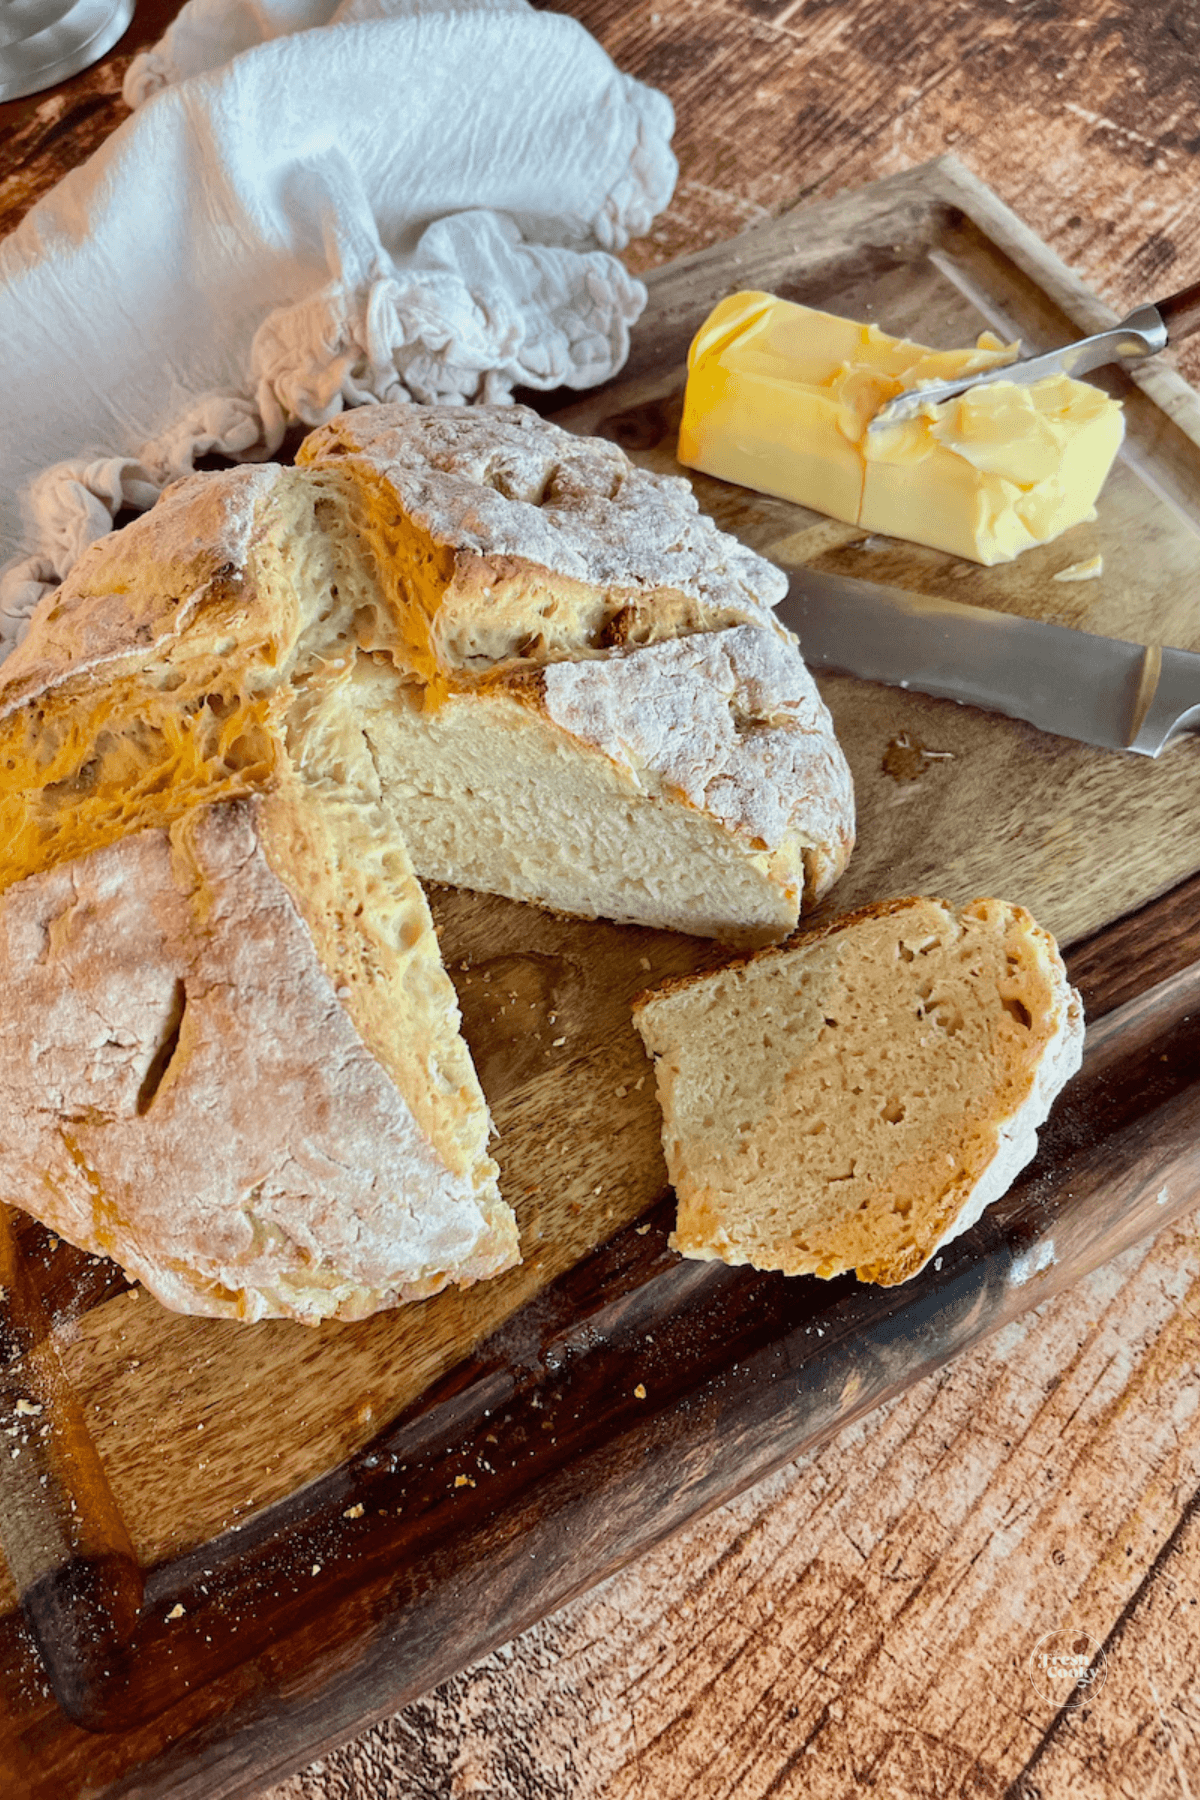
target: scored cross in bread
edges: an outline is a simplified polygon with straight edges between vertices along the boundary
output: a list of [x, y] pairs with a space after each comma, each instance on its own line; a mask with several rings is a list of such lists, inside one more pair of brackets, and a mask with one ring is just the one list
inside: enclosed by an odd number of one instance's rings
[[1031, 1158], [1052, 1100], [1080, 1064], [1084, 1019], [1053, 939], [1021, 908], [995, 899], [979, 899], [958, 914], [941, 900], [916, 897], [869, 907], [788, 946], [765, 951], [713, 972], [678, 978], [635, 1001], [635, 1022], [655, 1062], [668, 1170], [680, 1204], [672, 1245], [686, 1256], [828, 1278], [853, 1269], [861, 1280], [890, 1285], [913, 1276], [943, 1244], [975, 1223]]
[[397, 636], [385, 643], [392, 693], [397, 662], [419, 678], [402, 707], [379, 704], [380, 675], [360, 657], [349, 675], [372, 722], [372, 740], [404, 794], [405, 836], [419, 874], [581, 914], [673, 928], [748, 946], [781, 938], [841, 873], [853, 842], [853, 800], [848, 771], [826, 710], [792, 638], [772, 616], [787, 578], [702, 516], [687, 482], [644, 472], [605, 439], [572, 437], [524, 409], [410, 408], [357, 408], [311, 434], [297, 454], [341, 543], [355, 543], [368, 590], [382, 594]]
[[[10, 846], [0, 885], [144, 825], [165, 823], [198, 803], [262, 790], [288, 765], [308, 783], [379, 801], [420, 758], [401, 827], [418, 873], [585, 915], [629, 919], [751, 944], [781, 938], [841, 872], [853, 844], [853, 796], [845, 760], [794, 640], [770, 613], [787, 580], [701, 515], [686, 483], [640, 471], [607, 441], [575, 438], [521, 408], [410, 408], [363, 408], [306, 439], [295, 471], [269, 466], [188, 479], [172, 487], [149, 514], [86, 553], [57, 597], [42, 603], [29, 634], [0, 675], [0, 840]], [[485, 835], [491, 852], [485, 869], [472, 862]]]
[[[700, 516], [687, 485], [636, 471], [613, 445], [573, 438], [520, 409], [378, 408], [314, 433], [294, 470], [268, 466], [189, 478], [168, 491], [150, 513], [88, 551], [0, 672], [0, 1015], [29, 1051], [0, 1065], [0, 1103], [35, 1117], [29, 1129], [0, 1141], [0, 1192], [85, 1247], [116, 1255], [170, 1305], [238, 1316], [350, 1317], [517, 1261], [517, 1232], [487, 1151], [488, 1117], [417, 877], [430, 876], [580, 913], [675, 927], [751, 944], [779, 938], [840, 872], [853, 838], [850, 780], [827, 715], [794, 645], [769, 612], [784, 578]], [[305, 1140], [297, 1155], [252, 1105], [215, 1112], [201, 1029], [228, 935], [245, 912], [295, 914], [302, 928], [290, 951], [299, 1044], [317, 1060], [287, 1075], [311, 1094], [288, 1115]], [[315, 1022], [334, 1009], [396, 1092], [389, 1150], [330, 1185], [319, 1172], [337, 1161], [339, 1099], [355, 1105], [352, 1057], [344, 1092], [319, 1063]], [[269, 1037], [285, 1015], [264, 1001], [229, 1014], [260, 1112], [271, 1106]], [[232, 1152], [192, 1195], [160, 1177], [188, 1133], [231, 1132]], [[113, 1002], [143, 933], [147, 990], [129, 1016]], [[83, 1010], [47, 1004], [70, 980]], [[446, 1176], [429, 1211], [429, 1154]]]
[[642, 471], [607, 439], [575, 437], [523, 408], [379, 406], [345, 412], [307, 436], [296, 455], [321, 503], [360, 539], [400, 634], [404, 659], [426, 683], [443, 692], [447, 681], [664, 639], [750, 621], [773, 624], [770, 608], [786, 592], [787, 578], [700, 513], [688, 482]]

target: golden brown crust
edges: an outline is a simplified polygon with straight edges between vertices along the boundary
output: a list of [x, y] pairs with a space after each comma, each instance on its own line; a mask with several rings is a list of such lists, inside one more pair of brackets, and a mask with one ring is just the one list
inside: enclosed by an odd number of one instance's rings
[[176, 641], [209, 610], [226, 607], [239, 596], [250, 551], [260, 526], [261, 508], [284, 473], [276, 464], [188, 477], [169, 486], [150, 511], [90, 546], [58, 589], [46, 594], [34, 612], [27, 635], [0, 667], [0, 718], [75, 676], [146, 654], [154, 646]]
[[346, 412], [308, 436], [297, 455], [298, 465], [334, 476], [372, 534], [391, 547], [403, 519], [418, 576], [436, 562], [441, 591], [430, 644], [442, 669], [521, 656], [543, 661], [748, 621], [770, 623], [770, 610], [787, 589], [781, 572], [702, 516], [688, 482], [640, 469], [608, 440], [570, 435], [525, 408], [379, 406]]
[[7, 1128], [0, 1143], [0, 1192], [19, 1204], [31, 1204], [50, 1226], [87, 1250], [114, 1256], [169, 1307], [240, 1319], [353, 1317], [499, 1271], [517, 1259], [513, 1216], [468, 1172], [452, 1175], [388, 1073], [359, 1037], [287, 889], [272, 867], [262, 803], [244, 800], [193, 811], [173, 832], [145, 831], [19, 884], [0, 901], [0, 1006], [10, 1047], [0, 1074]]
[[[255, 857], [213, 879], [192, 912], [164, 883], [163, 845], [215, 844], [221, 820], [269, 821], [258, 886], [283, 883], [302, 917], [308, 963], [292, 958], [295, 992], [327, 982], [358, 1047], [344, 1065], [365, 1092], [361, 1050], [421, 1138], [389, 1176], [417, 1233], [390, 1269], [352, 1267], [351, 1245], [332, 1251], [315, 1299], [293, 1264], [319, 1199], [314, 1183], [261, 1240], [234, 1149], [255, 1160], [254, 1123], [233, 1130], [222, 1192], [203, 1188], [209, 1220], [198, 1222], [178, 1194], [158, 1222], [184, 1246], [170, 1270], [122, 1156], [153, 1165], [171, 1152], [145, 1123], [116, 1118], [85, 1154], [100, 1186], [122, 1195], [102, 1243], [76, 1163], [59, 1170], [72, 1204], [52, 1222], [80, 1242], [113, 1250], [171, 1304], [251, 1316], [277, 1311], [347, 1317], [505, 1267], [516, 1241], [486, 1153], [487, 1118], [408, 853], [414, 808], [445, 793], [470, 796], [454, 826], [449, 879], [472, 879], [460, 847], [480, 837], [477, 789], [452, 777], [471, 732], [452, 738], [450, 714], [476, 711], [518, 740], [535, 801], [513, 806], [513, 783], [492, 739], [479, 755], [505, 838], [501, 861], [533, 876], [517, 896], [572, 906], [582, 869], [580, 911], [756, 940], [789, 928], [801, 899], [838, 871], [850, 844], [848, 771], [792, 638], [776, 629], [764, 603], [783, 578], [699, 516], [686, 486], [642, 474], [611, 445], [572, 439], [529, 414], [375, 408], [311, 439], [297, 469], [249, 468], [178, 482], [146, 517], [95, 546], [39, 614], [0, 680], [0, 833], [8, 847], [0, 925], [34, 898], [105, 878], [130, 901], [121, 954], [133, 969], [136, 929], [147, 931], [146, 982], [190, 955], [236, 960], [234, 941], [208, 944], [210, 916], [233, 935], [247, 909], [229, 897]], [[387, 721], [400, 715], [429, 744], [442, 731], [447, 757], [409, 791], [410, 764], [381, 752]], [[251, 1066], [272, 1063], [251, 1013], [233, 1008], [228, 1046], [239, 1089], [269, 1113]], [[543, 817], [541, 774], [563, 772], [577, 837], [547, 835], [543, 857], [527, 821]], [[419, 1239], [439, 1197], [474, 1226], [422, 1260]], [[28, 1197], [38, 1156], [62, 1155], [51, 1123], [10, 1179]], [[132, 903], [142, 889], [174, 920], [167, 950]], [[339, 1100], [312, 1068], [292, 1086], [331, 1118]], [[37, 1017], [0, 967], [0, 1015]], [[46, 979], [87, 996], [88, 966], [51, 966]], [[272, 994], [261, 1011], [284, 1041], [291, 1029]], [[87, 1061], [68, 1030], [46, 1053]], [[368, 506], [380, 508], [372, 550], [360, 529]], [[207, 1240], [233, 1231], [222, 1262]], [[636, 842], [642, 862], [631, 880], [626, 852]], [[396, 549], [388, 586], [377, 556]], [[607, 836], [602, 870], [588, 859]]]

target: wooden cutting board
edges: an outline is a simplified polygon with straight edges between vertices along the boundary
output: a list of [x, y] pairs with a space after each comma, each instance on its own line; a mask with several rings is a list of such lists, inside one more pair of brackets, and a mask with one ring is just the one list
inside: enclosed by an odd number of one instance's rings
[[[654, 1539], [653, 1493], [664, 1530], [729, 1494], [1126, 1242], [1194, 1202], [1193, 915], [1168, 903], [1135, 933], [1109, 925], [1200, 869], [1200, 742], [1178, 743], [1157, 763], [1095, 751], [953, 704], [840, 678], [821, 681], [856, 780], [860, 844], [828, 911], [919, 889], [960, 901], [990, 891], [1024, 903], [1068, 945], [1101, 933], [1079, 958], [1099, 1007], [1126, 1005], [1094, 1043], [1089, 1083], [1030, 1180], [921, 1282], [887, 1293], [680, 1263], [664, 1245], [671, 1221], [651, 1074], [629, 1020], [629, 997], [661, 975], [697, 966], [712, 947], [667, 934], [563, 920], [493, 898], [442, 889], [431, 898], [498, 1133], [502, 1185], [521, 1219], [524, 1265], [497, 1281], [351, 1326], [238, 1325], [172, 1316], [114, 1270], [23, 1224], [20, 1245], [134, 1552], [147, 1576], [145, 1617], [129, 1646], [79, 1663], [109, 1737], [93, 1739], [58, 1713], [8, 1586], [0, 1692], [0, 1756], [33, 1794], [117, 1793], [138, 1768], [138, 1793], [239, 1793], [239, 1746], [271, 1732], [303, 1750], [422, 1690]], [[670, 471], [689, 337], [715, 300], [739, 287], [762, 287], [941, 345], [963, 344], [987, 326], [1042, 347], [1110, 317], [992, 195], [946, 159], [768, 224], [658, 272], [622, 377], [554, 415], [571, 428], [610, 435], [645, 465]], [[697, 494], [719, 523], [765, 553], [1101, 632], [1200, 649], [1200, 401], [1162, 362], [1132, 381], [1112, 377], [1127, 409], [1128, 447], [1105, 490], [1096, 522], [1004, 569], [983, 570], [700, 477]], [[1058, 584], [1054, 573], [1101, 551], [1100, 581]], [[1145, 1075], [1156, 1036], [1167, 1071]], [[1178, 947], [1158, 942], [1183, 921]]]

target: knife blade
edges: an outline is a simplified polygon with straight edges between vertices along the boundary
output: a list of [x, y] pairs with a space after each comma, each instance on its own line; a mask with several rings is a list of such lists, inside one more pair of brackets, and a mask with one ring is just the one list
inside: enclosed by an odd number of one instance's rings
[[1156, 302], [1141, 305], [1115, 326], [1049, 352], [949, 380], [929, 382], [903, 392], [884, 404], [868, 423], [869, 432], [915, 417], [925, 406], [951, 399], [975, 387], [1005, 382], [1029, 385], [1050, 375], [1067, 374], [1076, 377], [1112, 362], [1134, 363], [1180, 341], [1200, 329], [1200, 282]]
[[1111, 363], [1141, 360], [1167, 346], [1167, 329], [1155, 306], [1143, 306], [1116, 327], [1055, 350], [952, 379], [927, 382], [903, 392], [884, 404], [869, 421], [869, 433], [913, 418], [927, 406], [939, 404], [975, 388], [1007, 382], [1026, 386], [1059, 373], [1077, 377]]
[[1157, 757], [1179, 732], [1200, 728], [1200, 653], [1097, 636], [1057, 625], [800, 566], [790, 571], [790, 591], [776, 609], [779, 619], [799, 636], [802, 655], [811, 668], [842, 672], [1007, 714], [1047, 731], [1105, 748]]

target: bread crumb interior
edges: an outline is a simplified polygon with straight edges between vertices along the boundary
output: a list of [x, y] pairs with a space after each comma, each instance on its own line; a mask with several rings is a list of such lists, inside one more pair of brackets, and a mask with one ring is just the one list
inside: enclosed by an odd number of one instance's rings
[[415, 866], [425, 878], [497, 893], [583, 916], [683, 929], [749, 945], [775, 941], [794, 925], [800, 898], [795, 851], [731, 854], [728, 832], [715, 819], [677, 802], [651, 770], [640, 770], [640, 789], [605, 755], [585, 753], [514, 685], [454, 695], [430, 717], [412, 688], [398, 691], [380, 661], [360, 658], [349, 680], [353, 702], [344, 713], [361, 721], [373, 768], [382, 771]]
[[824, 1277], [855, 1268], [863, 1280], [898, 1280], [918, 1268], [996, 1155], [999, 1130], [1029, 1096], [1039, 1063], [1061, 1023], [1063, 982], [1047, 956], [1048, 939], [1021, 910], [982, 900], [958, 916], [940, 902], [921, 899], [790, 950], [775, 951], [648, 1001], [638, 1019], [648, 1046], [656, 1055], [667, 1159], [681, 1204], [675, 1246], [686, 1253]]

